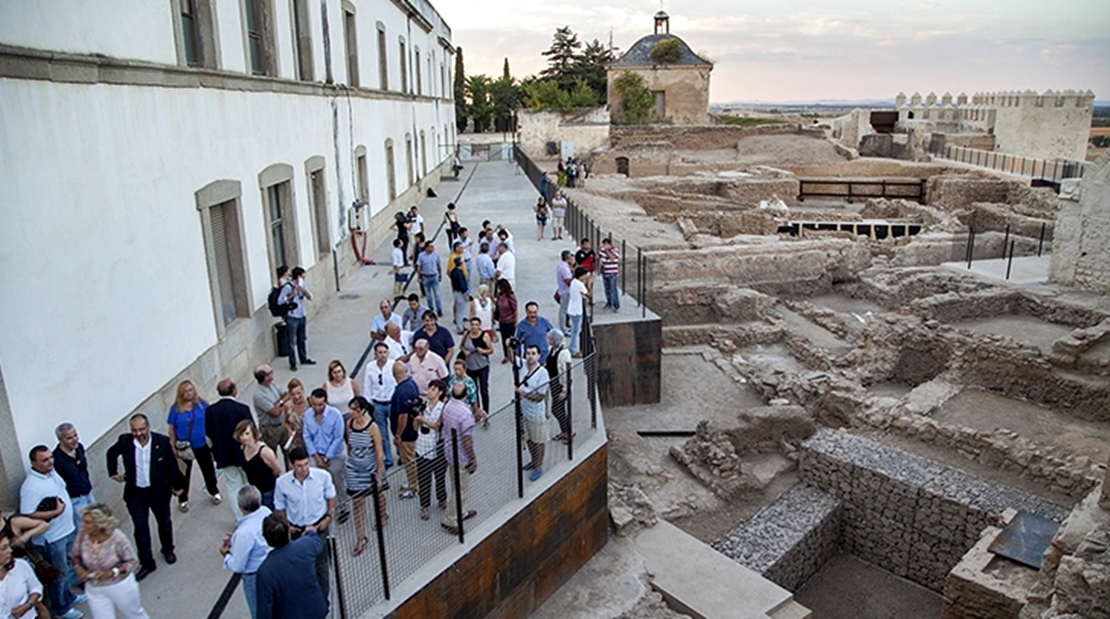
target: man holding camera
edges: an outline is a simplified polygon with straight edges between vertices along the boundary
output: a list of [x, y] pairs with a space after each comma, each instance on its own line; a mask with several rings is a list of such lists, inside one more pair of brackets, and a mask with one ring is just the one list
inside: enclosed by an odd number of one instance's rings
[[[393, 440], [399, 462], [404, 466], [408, 485], [400, 490], [400, 499], [414, 499], [419, 488], [419, 482], [416, 464], [416, 442], [418, 435], [415, 424], [415, 418], [422, 412], [424, 403], [420, 396], [420, 391], [415, 380], [408, 373], [408, 369], [402, 361], [396, 361], [393, 367], [394, 377], [397, 383], [392, 396], [390, 417]], [[428, 356], [436, 354], [427, 350], [427, 341], [418, 342]]]

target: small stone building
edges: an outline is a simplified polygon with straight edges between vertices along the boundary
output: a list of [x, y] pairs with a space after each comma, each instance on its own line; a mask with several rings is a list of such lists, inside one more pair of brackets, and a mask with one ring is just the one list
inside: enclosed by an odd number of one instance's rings
[[[713, 64], [694, 53], [684, 41], [669, 33], [669, 17], [663, 10], [654, 15], [654, 33], [642, 38], [630, 47], [627, 52], [608, 66], [608, 97], [612, 118], [619, 123], [624, 119], [619, 95], [614, 88], [614, 80], [627, 71], [638, 73], [643, 77], [645, 85], [654, 95], [656, 121], [679, 125], [708, 125], [708, 111], [710, 76]], [[657, 46], [669, 40], [677, 41], [677, 53], [672, 49], [670, 54], [660, 54], [664, 49]]]

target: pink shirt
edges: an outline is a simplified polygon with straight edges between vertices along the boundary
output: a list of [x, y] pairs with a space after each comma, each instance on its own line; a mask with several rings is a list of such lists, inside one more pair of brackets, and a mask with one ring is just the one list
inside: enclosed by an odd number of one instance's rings
[[433, 380], [438, 378], [443, 379], [448, 376], [448, 372], [445, 362], [441, 356], [429, 350], [422, 361], [418, 358], [416, 354], [412, 355], [409, 363], [412, 376], [417, 385], [421, 395], [426, 395], [429, 383]]

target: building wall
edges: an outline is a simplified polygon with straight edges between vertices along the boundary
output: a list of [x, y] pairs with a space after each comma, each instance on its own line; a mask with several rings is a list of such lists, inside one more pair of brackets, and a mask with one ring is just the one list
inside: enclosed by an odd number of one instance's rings
[[[11, 275], [1, 298], [0, 359], [5, 393], [0, 408], [0, 432], [16, 437], [0, 454], [9, 488], [0, 489], [0, 504], [21, 479], [28, 449], [38, 443], [54, 444], [53, 427], [63, 419], [75, 422], [89, 445], [135, 410], [162, 415], [177, 381], [187, 376], [208, 393], [220, 376], [247, 379], [250, 367], [273, 356], [271, 324], [265, 300], [273, 279], [263, 185], [273, 170], [288, 167], [298, 260], [317, 296], [310, 313], [334, 292], [334, 250], [341, 278], [357, 265], [350, 249], [347, 209], [358, 194], [355, 152], [366, 152], [371, 246], [387, 237], [392, 212], [417, 200], [437, 179], [453, 148], [454, 107], [441, 99], [179, 66], [175, 56], [143, 36], [77, 37], [64, 58], [46, 49], [63, 43], [57, 29], [83, 30], [66, 11], [108, 27], [111, 20], [86, 10], [83, 2], [52, 2], [50, 16], [65, 14], [64, 22], [48, 21], [41, 3], [4, 3], [0, 9], [0, 42], [27, 46], [0, 50], [0, 184], [5, 190], [0, 210], [6, 225], [0, 229], [0, 262]], [[237, 211], [241, 231], [246, 308], [225, 328], [215, 303], [198, 192], [217, 182], [239, 187]], [[134, 30], [156, 29], [174, 51], [173, 22], [141, 2], [99, 7], [116, 19], [134, 12]], [[318, 248], [316, 213], [309, 185], [309, 167], [323, 165], [327, 245]], [[358, 6], [368, 19], [376, 9], [400, 30], [406, 19], [389, 1]], [[392, 140], [397, 197], [388, 196], [386, 140]], [[413, 140], [413, 183], [408, 180], [405, 140]], [[212, 7], [221, 18], [238, 4], [222, 2]], [[314, 59], [324, 59], [322, 37], [314, 39]], [[241, 49], [222, 49], [221, 59], [239, 58]], [[341, 13], [339, 2], [329, 2], [329, 21]], [[221, 41], [231, 40], [227, 21], [220, 21]], [[133, 61], [94, 56], [108, 52]], [[426, 153], [420, 152], [420, 132], [424, 132]], [[342, 49], [333, 49], [333, 59], [342, 59]]]
[[679, 125], [703, 125], [708, 124], [709, 89], [711, 66], [658, 66], [627, 68], [623, 67], [608, 71], [608, 102], [614, 119], [619, 121], [624, 118], [621, 109], [621, 98], [612, 85], [614, 80], [627, 70], [643, 76], [645, 86], [649, 91], [665, 91], [665, 110], [662, 122]]
[[522, 110], [518, 112], [520, 144], [523, 149], [532, 156], [539, 159], [550, 157], [546, 152], [546, 143], [551, 142], [560, 143], [565, 140], [573, 142], [575, 155], [580, 157], [592, 150], [607, 143], [609, 139], [610, 125], [609, 115], [606, 108], [602, 107], [587, 115], [567, 115], [555, 112]]
[[1055, 283], [1096, 291], [1110, 291], [1110, 154], [1104, 153], [1085, 174], [1080, 186], [1080, 196], [1078, 201], [1061, 201], [1063, 205], [1058, 213], [1053, 236], [1053, 250], [1049, 279]]

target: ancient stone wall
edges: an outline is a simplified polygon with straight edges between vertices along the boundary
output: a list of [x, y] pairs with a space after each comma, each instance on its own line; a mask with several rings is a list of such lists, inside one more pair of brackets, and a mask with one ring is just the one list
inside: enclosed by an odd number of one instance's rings
[[676, 150], [714, 150], [735, 148], [738, 141], [748, 136], [799, 133], [799, 128], [794, 125], [768, 125], [747, 128], [743, 127], [714, 125], [695, 126], [658, 125], [620, 126], [612, 126], [610, 133], [610, 146], [615, 149], [644, 143], [661, 142], [671, 143]]
[[841, 431], [822, 429], [801, 444], [800, 478], [844, 501], [842, 546], [851, 554], [936, 591], [942, 591], [946, 574], [974, 544], [982, 530], [994, 523], [1006, 508], [1022, 509], [1062, 523], [1069, 510], [1018, 490], [987, 481], [951, 467]]
[[553, 112], [534, 112], [524, 109], [518, 111], [519, 123], [520, 146], [535, 160], [547, 159], [546, 145], [549, 141], [561, 145], [562, 141], [572, 141], [576, 156], [580, 156], [607, 142], [610, 124], [607, 111], [603, 108], [598, 108], [599, 112], [591, 114], [564, 114]]
[[1054, 238], [1054, 247], [1049, 278], [1052, 282], [1094, 291], [1110, 291], [1110, 151], [1099, 158], [1085, 176], [1080, 186], [1081, 195], [1078, 202], [1065, 201], [1058, 215]]
[[794, 592], [838, 552], [842, 523], [842, 503], [831, 495], [811, 485], [799, 483], [794, 485], [745, 523], [712, 544], [713, 548], [788, 590]]
[[1000, 179], [988, 178], [967, 174], [960, 175], [940, 175], [929, 178], [926, 187], [927, 195], [926, 202], [931, 205], [942, 206], [949, 209], [966, 208], [977, 202], [1005, 203], [1010, 190], [1009, 186], [1010, 182]]

